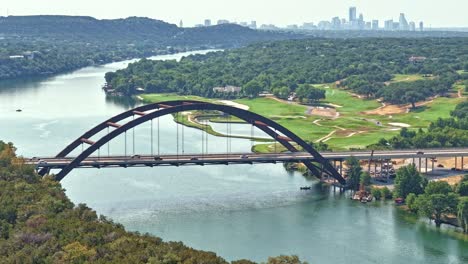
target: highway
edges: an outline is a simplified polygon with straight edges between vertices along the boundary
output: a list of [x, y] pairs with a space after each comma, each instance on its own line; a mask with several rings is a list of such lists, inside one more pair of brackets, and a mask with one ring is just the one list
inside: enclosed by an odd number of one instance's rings
[[[196, 154], [162, 155], [158, 156], [152, 155], [114, 156], [95, 156], [89, 157], [82, 162], [78, 167], [85, 168], [117, 167], [175, 166], [190, 165], [196, 165], [243, 164], [289, 162], [314, 161], [314, 157], [305, 152], [285, 152], [283, 153], [266, 154], [248, 153], [208, 154]], [[353, 156], [360, 160], [364, 160], [373, 159], [402, 159], [413, 158], [418, 159], [448, 157], [461, 157], [468, 156], [468, 148], [462, 148], [460, 149], [432, 149], [410, 150], [396, 150], [374, 151], [373, 156], [369, 150], [334, 152], [320, 152], [322, 156], [331, 161], [339, 161]], [[32, 158], [25, 158], [25, 163], [41, 168], [57, 169], [65, 167], [73, 161], [74, 157], [57, 158], [53, 157], [36, 157]]]

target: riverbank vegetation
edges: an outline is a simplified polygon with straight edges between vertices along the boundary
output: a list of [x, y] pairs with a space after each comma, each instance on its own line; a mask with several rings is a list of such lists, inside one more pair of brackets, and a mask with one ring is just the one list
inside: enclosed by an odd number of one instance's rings
[[214, 48], [226, 48], [241, 47], [253, 42], [294, 38], [300, 36], [295, 34], [266, 32], [257, 31], [236, 25], [224, 25], [202, 28], [180, 28], [175, 25], [148, 18], [134, 17], [119, 19], [99, 20], [91, 17], [73, 16], [9, 16], [0, 18], [0, 80], [24, 77], [46, 76], [78, 69], [87, 66], [96, 65], [133, 58], [140, 58], [163, 54], [168, 54], [190, 50], [196, 50]]
[[460, 226], [466, 234], [468, 231], [468, 226], [467, 222], [468, 216], [468, 203], [466, 189], [468, 185], [468, 174], [459, 183], [454, 186], [450, 186], [446, 181], [429, 181], [419, 173], [414, 165], [408, 165], [397, 170], [393, 195], [396, 198], [401, 198], [405, 200], [406, 205], [410, 211], [433, 220], [438, 228], [444, 223]]
[[[68, 199], [61, 185], [50, 177], [41, 178], [31, 166], [24, 165], [23, 160], [16, 156], [14, 146], [0, 141], [0, 254], [2, 263], [183, 263], [187, 264], [204, 263], [229, 263], [212, 252], [199, 251], [186, 246], [179, 242], [164, 242], [159, 238], [145, 234], [134, 233], [125, 231], [124, 227], [103, 216], [98, 216], [95, 211], [83, 204], [75, 205]], [[303, 264], [296, 256], [281, 256], [276, 258], [270, 258], [267, 263]], [[244, 264], [255, 263], [247, 260], [239, 260], [231, 263]]]

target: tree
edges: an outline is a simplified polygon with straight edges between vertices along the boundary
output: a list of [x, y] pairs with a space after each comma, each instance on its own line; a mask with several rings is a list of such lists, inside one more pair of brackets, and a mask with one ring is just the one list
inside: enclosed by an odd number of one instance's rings
[[282, 86], [284, 87], [274, 89], [273, 92], [276, 97], [283, 99], [287, 99], [290, 93], [291, 92], [289, 88], [285, 86]]
[[446, 195], [451, 192], [453, 191], [451, 187], [447, 182], [443, 181], [430, 181], [425, 188], [424, 192], [428, 195], [437, 194], [442, 194]]
[[379, 188], [375, 188], [375, 187], [371, 189], [371, 193], [373, 197], [377, 200], [380, 200], [382, 197], [382, 193], [380, 189]]
[[415, 103], [421, 100], [423, 100], [425, 99], [424, 95], [418, 92], [414, 91], [409, 91], [405, 93], [403, 97], [403, 100], [408, 103], [411, 103], [413, 109], [417, 107], [416, 106]]
[[391, 199], [392, 197], [392, 192], [386, 187], [380, 189], [382, 194], [382, 197], [385, 199]]
[[359, 161], [356, 157], [352, 156], [346, 160], [346, 162], [348, 169], [348, 176], [347, 183], [349, 187], [353, 190], [358, 190], [362, 171], [362, 167], [360, 165]]
[[465, 175], [463, 180], [456, 186], [456, 193], [457, 193], [461, 196], [468, 196], [468, 175]]
[[305, 85], [300, 85], [298, 89], [296, 89], [296, 94], [300, 101], [303, 102], [312, 103], [320, 100], [321, 99], [325, 99], [325, 91], [314, 87], [313, 86], [308, 84], [303, 84]]
[[417, 197], [414, 193], [410, 193], [406, 198], [405, 202], [409, 209], [411, 211], [415, 213], [419, 210], [418, 209], [416, 202]]
[[407, 195], [411, 193], [418, 194], [422, 194], [427, 183], [427, 179], [423, 178], [419, 173], [416, 168], [414, 164], [409, 165], [399, 169], [396, 174], [394, 191], [396, 197], [406, 198]]
[[436, 193], [437, 194], [430, 194], [419, 195], [417, 199], [418, 212], [423, 215], [433, 219], [438, 228], [442, 223], [442, 215], [447, 214], [456, 213], [456, 211], [458, 200], [458, 196], [454, 193], [449, 193], [448, 195]]
[[301, 262], [297, 256], [286, 256], [282, 255], [277, 257], [272, 257], [268, 258], [268, 260], [267, 264], [307, 264], [307, 262]]
[[250, 97], [257, 97], [258, 95], [262, 90], [262, 88], [259, 82], [255, 80], [252, 80], [250, 81], [244, 85], [243, 89], [244, 93]]
[[115, 72], [108, 72], [106, 73], [105, 74], [105, 79], [108, 84], [110, 84], [117, 75]]
[[360, 184], [364, 186], [365, 187], [369, 186], [371, 183], [371, 177], [369, 173], [367, 172], [362, 172], [361, 175], [360, 180]]
[[465, 233], [468, 233], [468, 197], [462, 197], [459, 202], [457, 208], [457, 217], [460, 225], [463, 229]]

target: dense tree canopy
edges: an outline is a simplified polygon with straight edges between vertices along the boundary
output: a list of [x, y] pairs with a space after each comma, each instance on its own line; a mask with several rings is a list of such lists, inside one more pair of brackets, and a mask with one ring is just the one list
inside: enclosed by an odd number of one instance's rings
[[[244, 95], [251, 95], [253, 86], [258, 91], [269, 91], [279, 95], [283, 98], [290, 92], [298, 91], [301, 85], [338, 82], [340, 86], [371, 97], [381, 96], [387, 101], [399, 103], [411, 103], [419, 99], [438, 94], [444, 94], [460, 76], [456, 71], [462, 69], [468, 58], [465, 38], [389, 39], [320, 39], [294, 40], [254, 44], [244, 48], [188, 57], [179, 62], [171, 61], [154, 61], [144, 60], [129, 65], [127, 69], [117, 71], [109, 83], [124, 94], [134, 94], [137, 87], [143, 87], [148, 92], [173, 92], [181, 94], [191, 94], [209, 97], [223, 96], [213, 91], [213, 87], [231, 85], [244, 87]], [[420, 81], [389, 84], [394, 74], [417, 74], [432, 76]], [[412, 56], [426, 57], [424, 61], [417, 63], [409, 61]]]
[[133, 58], [141, 58], [153, 55], [171, 53], [196, 49], [241, 47], [254, 42], [295, 38], [300, 36], [295, 34], [254, 31], [248, 28], [230, 24], [203, 28], [180, 28], [175, 25], [148, 18], [134, 17], [123, 19], [99, 20], [91, 17], [63, 16], [12, 16], [0, 17], [0, 80], [20, 77], [43, 76], [74, 70], [86, 66]]
[[427, 184], [427, 179], [421, 176], [417, 170], [414, 164], [412, 164], [401, 168], [397, 170], [396, 174], [394, 190], [395, 196], [396, 197], [406, 198], [410, 193], [416, 194], [420, 194], [424, 192], [424, 189]]
[[[141, 235], [137, 233], [126, 232], [122, 225], [115, 223], [103, 216], [99, 216], [84, 204], [74, 205], [66, 196], [64, 190], [59, 183], [47, 177], [43, 178], [36, 174], [33, 167], [25, 165], [21, 158], [16, 157], [13, 145], [0, 141], [0, 263], [152, 263], [156, 264], [165, 263], [199, 264], [206, 263], [228, 263], [223, 259], [219, 257], [214, 253], [195, 250], [184, 245], [180, 242], [164, 242], [159, 238], [148, 235]], [[297, 257], [290, 257], [282, 256], [277, 258], [270, 258], [267, 263], [279, 263], [302, 264]], [[242, 260], [233, 263], [253, 264], [252, 261]]]

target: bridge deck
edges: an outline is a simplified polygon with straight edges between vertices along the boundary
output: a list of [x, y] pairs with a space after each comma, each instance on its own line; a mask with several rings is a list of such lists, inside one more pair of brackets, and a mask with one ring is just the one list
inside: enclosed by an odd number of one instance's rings
[[[314, 157], [305, 152], [295, 152], [297, 153], [285, 152], [287, 153], [267, 154], [245, 153], [217, 154], [190, 154], [154, 156], [148, 155], [120, 156], [113, 156], [89, 157], [79, 164], [81, 168], [111, 167], [165, 166], [199, 165], [218, 164], [242, 164], [265, 163], [290, 162], [315, 161]], [[431, 158], [442, 157], [459, 157], [468, 156], [468, 148], [462, 149], [436, 149], [414, 150], [405, 150], [375, 151], [373, 155], [368, 151], [325, 152], [320, 153], [323, 157], [329, 160], [343, 160], [352, 156], [360, 160], [375, 159]], [[58, 168], [63, 168], [72, 162], [74, 157], [59, 158], [49, 157], [35, 157], [37, 158], [25, 159], [26, 164], [34, 165], [40, 168], [47, 168], [51, 169]]]

